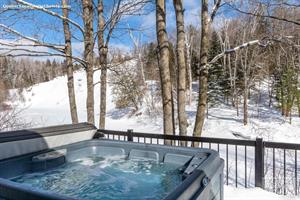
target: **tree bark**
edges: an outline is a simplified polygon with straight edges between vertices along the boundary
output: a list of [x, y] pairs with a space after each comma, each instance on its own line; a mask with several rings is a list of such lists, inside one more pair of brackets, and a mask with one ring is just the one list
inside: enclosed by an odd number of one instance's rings
[[250, 73], [249, 74], [250, 69], [250, 65], [248, 59], [248, 49], [246, 49], [245, 52], [244, 59], [242, 55], [241, 58], [241, 63], [243, 67], [244, 84], [243, 103], [243, 121], [244, 125], [247, 125], [248, 123], [248, 105], [249, 87], [249, 83], [248, 81], [250, 78], [249, 79]]
[[300, 91], [297, 91], [296, 95], [297, 101], [298, 115], [300, 118]]
[[[70, 110], [72, 122], [73, 124], [78, 123], [78, 118], [77, 111], [75, 94], [74, 83], [74, 76], [72, 58], [72, 53], [71, 38], [71, 34], [70, 30], [69, 23], [66, 19], [63, 19], [63, 25], [65, 41], [65, 51], [66, 57], [67, 75], [67, 79], [68, 93]], [[66, 8], [68, 4], [68, 0], [62, 0], [63, 12], [63, 16], [68, 19], [69, 12], [68, 14], [68, 9]]]
[[87, 122], [94, 124], [94, 95], [93, 74], [93, 50], [94, 46], [93, 27], [93, 1], [91, 0], [82, 0], [83, 11], [84, 33], [84, 58], [86, 62], [86, 66], [87, 88], [87, 98], [86, 102], [87, 114]]
[[235, 98], [236, 104], [235, 102], [236, 108], [236, 113], [239, 118], [239, 98], [237, 94]]
[[208, 70], [207, 66], [208, 60], [209, 36], [209, 27], [208, 4], [208, 0], [202, 0], [201, 11], [202, 9], [201, 16], [201, 35], [200, 64], [199, 85], [199, 95], [196, 119], [193, 135], [199, 137], [201, 136], [205, 118], [205, 114], [207, 101], [208, 83], [207, 81], [208, 79]]
[[[192, 78], [191, 61], [191, 44], [186, 44], [186, 72], [187, 76], [186, 81], [187, 79], [186, 84], [186, 93], [187, 101], [188, 105], [191, 105], [192, 101]], [[187, 43], [189, 42], [187, 41], [186, 41]]]
[[103, 13], [103, 0], [98, 0], [98, 28], [97, 32], [98, 40], [98, 49], [100, 61], [100, 65], [101, 71], [100, 80], [101, 84], [100, 89], [100, 113], [99, 124], [99, 128], [104, 129], [105, 127], [106, 107], [106, 102], [107, 82], [107, 57], [108, 49], [106, 45], [105, 44], [104, 39], [105, 21]]
[[[174, 131], [173, 129], [173, 125], [172, 114], [173, 116], [172, 107], [173, 102], [172, 95], [172, 87], [169, 66], [169, 46], [166, 29], [166, 17], [165, 0], [156, 0], [156, 29], [158, 45], [159, 57], [159, 65], [161, 81], [162, 98], [163, 108], [163, 118], [164, 134], [173, 135]], [[172, 144], [168, 141], [165, 141], [165, 144]]]
[[[247, 80], [244, 80], [245, 87], [244, 90], [243, 105], [243, 121], [244, 125], [247, 125], [248, 123], [248, 89]], [[244, 78], [246, 78], [245, 76]]]
[[[103, 53], [102, 56], [104, 60], [104, 61], [101, 66], [101, 74], [100, 79], [101, 83], [100, 92], [100, 115], [99, 128], [105, 129], [106, 109], [106, 102], [107, 84], [107, 54], [108, 53]], [[106, 52], [107, 52], [107, 48], [105, 48], [104, 51], [106, 50]]]
[[280, 80], [280, 94], [281, 100], [280, 98], [281, 106], [281, 113], [283, 117], [285, 114], [286, 106], [285, 105], [284, 90], [282, 80]]
[[[184, 11], [183, 9], [182, 0], [174, 0], [173, 2], [176, 15], [177, 40], [176, 50], [177, 56], [177, 68], [178, 72], [177, 87], [178, 119], [179, 123], [179, 135], [186, 136], [187, 134], [187, 119], [185, 110], [186, 100], [186, 72], [185, 51], [185, 40], [184, 19]], [[181, 145], [185, 145], [185, 142], [182, 142]]]

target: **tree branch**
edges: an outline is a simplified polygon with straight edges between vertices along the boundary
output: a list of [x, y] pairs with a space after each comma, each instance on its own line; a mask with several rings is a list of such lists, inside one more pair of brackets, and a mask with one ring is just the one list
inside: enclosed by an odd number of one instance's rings
[[235, 10], [243, 14], [251, 15], [257, 17], [269, 18], [277, 20], [286, 22], [295, 24], [296, 25], [300, 26], [300, 21], [296, 21], [284, 18], [271, 15], [267, 15], [255, 13], [251, 13], [251, 12], [244, 11], [228, 3], [227, 5], [228, 5]]
[[68, 22], [76, 27], [80, 30], [82, 34], [84, 34], [84, 30], [83, 29], [79, 24], [68, 18], [60, 15], [57, 13], [44, 8], [40, 6], [37, 6], [28, 2], [26, 2], [22, 0], [14, 0], [17, 2], [23, 5], [25, 5], [33, 9], [41, 11], [46, 13], [55, 17], [58, 17], [60, 19], [68, 21]]
[[217, 62], [219, 59], [228, 54], [234, 53], [242, 49], [247, 48], [251, 46], [258, 45], [265, 48], [266, 47], [272, 44], [272, 41], [277, 42], [282, 42], [283, 39], [288, 39], [294, 37], [292, 36], [283, 36], [285, 37], [275, 38], [264, 38], [260, 40], [255, 40], [244, 43], [231, 49], [228, 49], [224, 51], [216, 56], [209, 62], [208, 63], [206, 67], [208, 67]]
[[62, 52], [64, 51], [63, 45], [62, 45], [47, 43], [40, 41], [31, 37], [26, 36], [15, 30], [3, 24], [0, 24], [0, 28], [2, 28], [7, 31], [14, 34], [14, 35], [18, 36], [27, 40], [35, 43], [41, 46], [48, 47], [57, 51]]
[[219, 8], [221, 4], [221, 1], [223, 0], [216, 0], [216, 1], [212, 9], [212, 12], [210, 17], [209, 22], [213, 22], [214, 19]]

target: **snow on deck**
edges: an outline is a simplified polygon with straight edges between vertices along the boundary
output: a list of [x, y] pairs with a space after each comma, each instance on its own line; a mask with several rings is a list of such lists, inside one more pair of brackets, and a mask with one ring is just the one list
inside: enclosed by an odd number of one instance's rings
[[300, 199], [300, 197], [278, 195], [274, 193], [266, 191], [260, 188], [236, 188], [232, 186], [224, 186], [224, 199], [227, 200], [295, 200]]

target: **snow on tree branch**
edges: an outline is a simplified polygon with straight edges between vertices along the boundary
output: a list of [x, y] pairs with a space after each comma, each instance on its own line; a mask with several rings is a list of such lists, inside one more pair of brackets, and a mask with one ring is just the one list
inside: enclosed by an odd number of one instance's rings
[[[32, 44], [26, 43], [28, 44], [20, 44], [16, 43], [4, 42], [0, 41], [0, 45], [10, 51], [4, 54], [2, 53], [1, 57], [7, 56], [12, 57], [23, 56], [32, 56], [30, 57], [39, 56], [48, 56], [46, 55], [53, 56], [68, 57], [68, 56], [64, 54], [64, 45], [48, 43], [44, 42], [28, 36], [26, 36], [19, 32], [3, 24], [0, 24], [0, 28], [1, 28], [8, 32], [26, 40], [30, 42], [32, 42]], [[21, 48], [22, 47], [38, 47], [36, 46], [42, 47], [46, 47], [55, 51], [59, 53], [44, 52], [40, 51], [33, 51], [29, 49]], [[83, 65], [85, 65], [86, 61], [80, 58], [75, 56], [71, 56], [74, 60], [82, 64]], [[27, 53], [16, 54], [12, 53], [14, 51], [26, 51]], [[30, 53], [34, 53], [33, 54], [29, 55]]]
[[41, 46], [48, 47], [57, 51], [62, 52], [63, 52], [63, 48], [62, 48], [63, 46], [58, 44], [54, 44], [48, 43], [43, 42], [31, 37], [23, 35], [23, 34], [3, 24], [0, 24], [0, 28], [4, 29], [6, 31], [22, 38], [35, 43]]
[[242, 49], [247, 48], [251, 46], [257, 45], [261, 47], [266, 47], [273, 44], [273, 42], [281, 42], [285, 39], [290, 39], [294, 37], [292, 36], [282, 36], [284, 37], [274, 38], [268, 38], [266, 37], [260, 40], [253, 40], [242, 44], [231, 49], [228, 49], [224, 51], [216, 56], [209, 62], [208, 63], [206, 67], [208, 67], [218, 61], [219, 59], [228, 54], [234, 53]]

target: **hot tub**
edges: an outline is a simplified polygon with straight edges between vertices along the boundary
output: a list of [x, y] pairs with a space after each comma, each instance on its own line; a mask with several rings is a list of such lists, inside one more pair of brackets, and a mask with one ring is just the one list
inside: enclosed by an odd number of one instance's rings
[[224, 163], [216, 151], [207, 149], [176, 147], [145, 144], [123, 141], [116, 141], [105, 139], [93, 139], [97, 129], [89, 124], [79, 124], [51, 127], [24, 131], [20, 131], [0, 134], [0, 199], [97, 199], [101, 200], [128, 199], [198, 199], [206, 200], [215, 199], [223, 199], [223, 171]]

